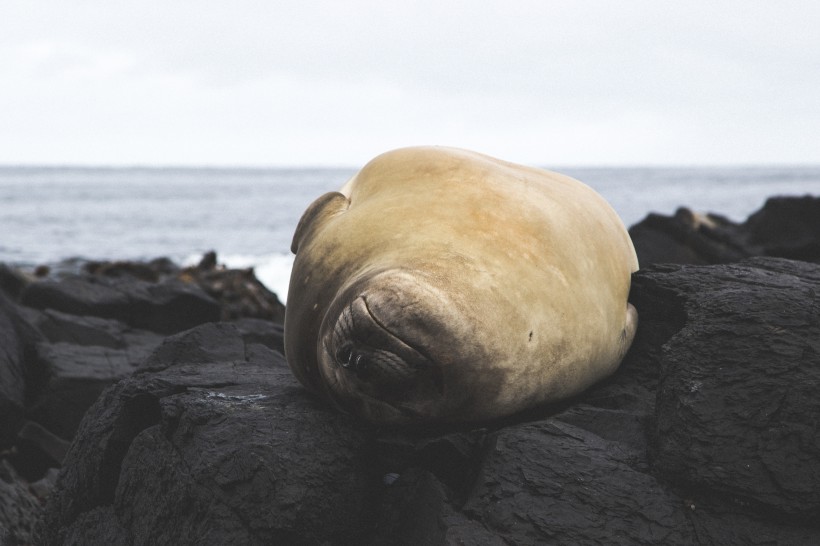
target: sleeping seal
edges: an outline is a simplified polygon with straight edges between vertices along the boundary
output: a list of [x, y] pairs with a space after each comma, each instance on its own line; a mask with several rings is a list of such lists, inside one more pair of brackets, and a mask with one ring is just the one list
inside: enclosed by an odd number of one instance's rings
[[297, 226], [291, 246], [295, 256], [286, 307], [285, 348], [287, 361], [299, 382], [344, 410], [378, 423], [474, 421], [500, 417], [537, 405], [570, 397], [615, 371], [631, 343], [637, 327], [637, 311], [627, 302], [631, 275], [639, 265], [625, 226], [603, 198], [586, 185], [564, 175], [509, 163], [466, 150], [435, 147], [414, 147], [387, 152], [371, 161], [337, 192], [326, 193], [309, 206]]

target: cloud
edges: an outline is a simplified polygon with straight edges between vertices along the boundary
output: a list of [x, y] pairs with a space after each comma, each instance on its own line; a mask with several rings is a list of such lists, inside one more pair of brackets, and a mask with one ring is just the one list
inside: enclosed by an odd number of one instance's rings
[[510, 2], [417, 1], [412, 3], [299, 1], [171, 2], [114, 3], [89, 0], [71, 3], [10, 0], [0, 30], [0, 63], [6, 84], [0, 87], [0, 100], [11, 107], [0, 131], [0, 162], [279, 164], [315, 163], [357, 165], [391, 146], [420, 143], [457, 144], [522, 162], [597, 164], [820, 161], [814, 142], [820, 122], [820, 37], [820, 5], [808, 1], [659, 3], [646, 1]]

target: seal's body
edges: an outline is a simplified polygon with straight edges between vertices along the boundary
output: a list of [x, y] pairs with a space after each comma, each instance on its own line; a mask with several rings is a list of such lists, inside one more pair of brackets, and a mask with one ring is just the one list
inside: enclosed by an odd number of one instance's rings
[[538, 404], [557, 401], [573, 395], [616, 370], [631, 342], [637, 326], [637, 311], [627, 303], [631, 274], [639, 265], [625, 226], [604, 199], [584, 184], [562, 175], [508, 163], [464, 150], [426, 147], [395, 150], [373, 159], [338, 192], [327, 193], [309, 206], [296, 229], [292, 249], [296, 254], [286, 307], [285, 347], [288, 364], [301, 383], [347, 410], [374, 422], [471, 421], [504, 416]]

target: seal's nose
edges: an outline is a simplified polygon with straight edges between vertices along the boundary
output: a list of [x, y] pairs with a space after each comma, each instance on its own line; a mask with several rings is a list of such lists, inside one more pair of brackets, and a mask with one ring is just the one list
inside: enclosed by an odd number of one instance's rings
[[346, 343], [337, 349], [335, 356], [336, 362], [343, 368], [359, 375], [367, 371], [369, 364], [367, 356], [364, 353], [356, 351], [355, 346], [351, 343]]
[[408, 380], [422, 364], [419, 361], [422, 357], [398, 337], [383, 327], [380, 321], [371, 314], [365, 296], [358, 296], [341, 312], [325, 345], [325, 350], [336, 370], [350, 380], [371, 381], [384, 386], [392, 382]]

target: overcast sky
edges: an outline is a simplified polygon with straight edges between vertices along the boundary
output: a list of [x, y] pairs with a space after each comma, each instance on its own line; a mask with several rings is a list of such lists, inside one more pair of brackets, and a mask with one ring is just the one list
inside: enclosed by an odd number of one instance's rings
[[514, 161], [542, 165], [690, 165], [820, 163], [820, 2], [815, 0], [557, 1], [341, 0], [197, 1], [3, 0], [0, 4], [0, 164], [99, 164], [299, 166], [358, 166], [385, 150], [412, 144], [439, 144], [469, 148]]

